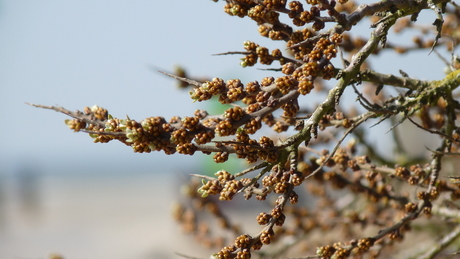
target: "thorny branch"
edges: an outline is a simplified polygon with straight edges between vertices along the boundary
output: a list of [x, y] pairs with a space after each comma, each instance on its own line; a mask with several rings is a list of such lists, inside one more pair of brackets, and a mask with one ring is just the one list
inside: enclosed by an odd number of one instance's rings
[[[117, 140], [139, 152], [161, 151], [168, 155], [176, 153], [194, 155], [197, 151], [212, 156], [215, 163], [224, 163], [232, 156], [253, 164], [240, 172], [221, 171], [195, 174], [186, 193], [193, 203], [175, 206], [174, 216], [188, 233], [194, 234], [202, 243], [221, 250], [212, 255], [216, 258], [276, 258], [295, 255], [304, 258], [361, 258], [365, 253], [372, 257], [387, 257], [393, 253], [387, 248], [415, 232], [411, 225], [430, 220], [444, 224], [448, 229], [460, 220], [460, 205], [455, 203], [460, 197], [460, 186], [456, 172], [447, 172], [455, 163], [446, 156], [459, 153], [460, 128], [456, 125], [460, 104], [453, 93], [460, 84], [460, 63], [458, 58], [452, 58], [448, 74], [441, 80], [421, 80], [401, 72], [401, 76], [380, 73], [371, 69], [372, 56], [384, 50], [410, 54], [414, 49], [429, 52], [444, 48], [453, 53], [460, 42], [458, 6], [446, 0], [382, 1], [361, 5], [345, 0], [307, 0], [305, 4], [298, 1], [274, 0], [227, 0], [224, 9], [227, 14], [240, 17], [248, 17], [258, 25], [261, 36], [286, 43], [281, 49], [272, 50], [250, 41], [243, 42], [244, 51], [229, 51], [216, 55], [242, 55], [241, 67], [279, 64], [266, 70], [270, 76], [244, 84], [238, 79], [224, 80], [220, 78], [198, 80], [188, 77], [183, 69], [173, 73], [160, 72], [181, 82], [181, 87], [190, 87], [191, 99], [195, 102], [214, 100], [224, 105], [231, 104], [222, 115], [209, 115], [207, 111], [198, 110], [191, 116], [166, 119], [159, 116], [137, 121], [129, 118], [119, 119], [97, 106], [74, 112], [57, 106], [30, 105], [60, 112], [74, 119], [65, 121], [72, 130], [86, 132], [97, 142], [104, 143]], [[407, 119], [420, 129], [440, 139], [439, 146], [423, 163], [415, 163], [407, 154], [405, 167], [399, 165], [396, 159], [383, 157], [381, 148], [369, 142], [369, 123], [400, 122], [389, 126], [391, 130]], [[241, 196], [262, 201], [275, 199], [270, 212], [261, 212], [255, 219], [262, 229], [251, 235], [234, 225], [219, 207], [214, 196], [220, 201], [229, 201]], [[460, 235], [456, 226], [453, 230], [430, 233], [441, 239], [423, 254], [423, 258], [432, 258], [449, 249], [449, 245]], [[226, 231], [233, 235], [233, 243], [214, 236], [208, 222], [199, 222], [199, 215], [206, 212], [214, 215]], [[409, 47], [387, 42], [392, 28], [396, 31], [410, 30], [420, 34]], [[354, 89], [359, 104], [367, 110], [359, 114], [360, 107], [348, 107], [341, 103], [345, 91], [351, 85]], [[367, 39], [353, 34], [358, 24], [370, 18], [372, 31]], [[436, 20], [430, 26], [418, 26], [417, 15], [422, 12], [435, 12]], [[335, 67], [333, 60], [340, 48], [350, 61], [343, 60], [343, 67]], [[394, 97], [388, 95], [388, 90], [395, 87], [408, 89]], [[434, 39], [425, 39], [427, 29], [434, 33]], [[394, 135], [397, 146], [404, 136]], [[327, 81], [336, 78], [334, 86], [330, 87]], [[314, 233], [320, 233], [320, 238], [312, 239]], [[264, 246], [274, 243], [272, 251]], [[310, 97], [319, 98], [314, 105]], [[358, 93], [357, 84], [364, 85]]]

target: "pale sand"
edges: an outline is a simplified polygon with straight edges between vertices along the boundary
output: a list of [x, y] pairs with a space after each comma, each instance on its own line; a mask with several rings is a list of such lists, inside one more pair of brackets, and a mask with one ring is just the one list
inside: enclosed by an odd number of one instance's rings
[[0, 177], [0, 258], [25, 259], [47, 258], [50, 253], [58, 253], [69, 259], [132, 258], [151, 259], [181, 258], [175, 252], [208, 259], [212, 251], [205, 250], [200, 246], [193, 242], [191, 237], [184, 236], [177, 225], [170, 217], [171, 203], [177, 198], [178, 186], [172, 182], [179, 176], [166, 177], [150, 174], [103, 175], [95, 176], [86, 174], [77, 176], [54, 175], [42, 177], [38, 176], [18, 182], [14, 177]]

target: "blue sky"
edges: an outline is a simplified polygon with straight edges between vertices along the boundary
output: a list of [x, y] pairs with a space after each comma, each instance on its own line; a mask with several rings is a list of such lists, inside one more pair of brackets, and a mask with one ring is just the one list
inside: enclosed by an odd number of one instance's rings
[[[257, 26], [249, 21], [229, 16], [223, 13], [223, 4], [210, 1], [185, 1], [171, 0], [167, 2], [147, 1], [52, 1], [0, 1], [0, 88], [2, 98], [1, 107], [1, 147], [2, 173], [15, 170], [28, 164], [45, 172], [66, 171], [79, 171], [89, 166], [99, 169], [134, 167], [138, 169], [151, 167], [160, 168], [164, 164], [173, 162], [172, 158], [159, 153], [151, 154], [134, 154], [131, 149], [119, 143], [93, 144], [91, 139], [84, 133], [72, 133], [63, 123], [64, 115], [27, 106], [24, 102], [62, 106], [72, 110], [97, 104], [108, 109], [111, 114], [118, 117], [129, 116], [136, 119], [160, 115], [168, 118], [174, 115], [191, 116], [195, 109], [207, 107], [202, 104], [193, 104], [187, 91], [177, 90], [174, 81], [154, 71], [151, 66], [171, 71], [175, 65], [183, 65], [193, 75], [229, 78], [246, 77], [264, 73], [259, 71], [242, 69], [238, 64], [240, 56], [212, 56], [211, 54], [242, 49], [242, 41], [261, 39], [255, 32]], [[190, 161], [190, 157], [180, 156], [184, 164]]]
[[[67, 129], [63, 122], [66, 117], [55, 112], [34, 108], [23, 104], [27, 102], [48, 105], [59, 105], [73, 110], [96, 104], [108, 109], [110, 113], [117, 117], [129, 116], [139, 120], [147, 117], [160, 115], [169, 118], [174, 115], [186, 116], [192, 114], [195, 109], [206, 108], [206, 104], [192, 103], [187, 91], [177, 90], [174, 81], [152, 70], [152, 66], [171, 71], [175, 65], [182, 65], [192, 74], [198, 76], [221, 77], [225, 79], [239, 78], [246, 82], [259, 79], [272, 74], [252, 68], [243, 69], [238, 65], [240, 56], [212, 56], [212, 54], [243, 49], [242, 44], [245, 40], [251, 40], [271, 48], [284, 48], [280, 43], [273, 43], [258, 35], [255, 23], [246, 18], [231, 17], [223, 12], [223, 2], [215, 3], [209, 0], [127, 1], [59, 1], [55, 0], [25, 1], [5, 0], [0, 2], [0, 109], [0, 157], [2, 165], [0, 173], [9, 173], [24, 167], [30, 167], [42, 172], [52, 173], [92, 171], [103, 172], [132, 170], [137, 171], [160, 171], [165, 169], [186, 168], [194, 158], [182, 156], [177, 164], [178, 156], [166, 156], [161, 153], [136, 154], [120, 143], [94, 144], [86, 134], [73, 132]], [[390, 54], [380, 55], [382, 72], [395, 73], [402, 68], [411, 75], [433, 80], [442, 77], [439, 59], [421, 52], [422, 62], [408, 63], [404, 55], [399, 61]], [[368, 36], [369, 28], [363, 27], [362, 33]]]

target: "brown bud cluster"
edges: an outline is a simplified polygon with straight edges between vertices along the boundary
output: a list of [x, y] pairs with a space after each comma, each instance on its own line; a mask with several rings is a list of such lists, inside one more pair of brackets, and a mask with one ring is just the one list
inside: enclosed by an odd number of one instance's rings
[[[223, 163], [233, 156], [250, 164], [247, 169], [233, 174], [221, 169], [212, 177], [206, 171], [198, 178], [202, 181], [184, 191], [193, 202], [174, 208], [173, 215], [185, 231], [207, 246], [220, 246], [215, 258], [251, 258], [251, 252], [273, 243], [282, 236], [304, 237], [314, 233], [328, 233], [320, 241], [328, 242], [330, 237], [347, 242], [321, 243], [316, 252], [320, 258], [340, 258], [388, 255], [385, 248], [409, 234], [411, 222], [421, 215], [437, 218], [440, 211], [455, 211], [454, 201], [460, 199], [460, 178], [443, 165], [460, 150], [460, 130], [454, 119], [459, 117], [456, 95], [450, 92], [455, 89], [460, 60], [453, 54], [460, 41], [458, 10], [451, 2], [427, 7], [439, 15], [431, 26], [413, 26], [422, 5], [407, 6], [408, 1], [389, 1], [387, 5], [371, 4], [359, 6], [352, 0], [315, 0], [297, 1], [275, 0], [227, 0], [224, 11], [232, 16], [247, 17], [255, 22], [261, 35], [270, 39], [285, 42], [285, 47], [270, 49], [251, 41], [244, 41], [243, 50], [224, 53], [242, 55], [240, 66], [271, 65], [265, 77], [248, 82], [237, 79], [208, 78], [201, 80], [190, 79], [182, 68], [170, 77], [181, 80], [181, 88], [190, 87], [192, 101], [218, 100], [224, 111], [219, 114], [198, 110], [188, 116], [174, 116], [168, 121], [162, 117], [151, 117], [141, 120], [113, 118], [105, 109], [97, 106], [85, 107], [82, 112], [73, 112], [57, 107], [46, 107], [72, 116], [66, 123], [71, 130], [88, 132], [95, 142], [106, 143], [115, 139], [129, 146], [136, 152], [160, 151], [169, 154], [193, 155], [198, 152], [212, 156], [214, 163]], [[388, 157], [357, 127], [367, 120], [386, 119], [404, 113], [406, 119], [421, 118], [412, 123], [444, 140], [441, 145], [423, 165], [414, 164], [413, 159], [400, 159], [405, 167], [396, 165], [396, 158]], [[396, 76], [383, 75], [372, 70], [366, 59], [372, 54], [389, 52], [408, 53], [413, 50], [442, 48], [449, 49], [453, 57], [447, 67], [449, 75], [437, 81], [414, 80], [403, 72]], [[266, 201], [272, 207], [256, 217], [260, 232], [250, 235], [231, 223], [216, 202], [233, 200], [239, 196]], [[397, 33], [410, 29], [423, 32], [402, 48], [391, 40], [385, 45], [389, 27], [393, 27]], [[217, 224], [236, 238], [229, 245], [222, 248], [227, 239], [212, 237], [213, 228], [200, 213], [208, 213], [217, 218]], [[347, 107], [340, 100], [346, 87], [356, 94], [359, 102], [367, 111]], [[351, 35], [360, 21], [371, 15], [373, 34], [368, 37]], [[405, 93], [390, 98], [387, 89], [392, 86], [406, 88]], [[396, 6], [403, 6], [408, 18], [404, 20], [398, 17]], [[309, 239], [298, 247], [309, 249], [317, 243]], [[349, 144], [343, 146], [344, 132], [351, 135]], [[367, 237], [370, 229], [380, 229], [375, 236]], [[443, 215], [450, 222], [455, 221], [455, 216]], [[336, 77], [339, 83], [324, 82]], [[430, 37], [430, 30], [438, 34], [436, 38]], [[339, 53], [344, 59], [335, 60]]]

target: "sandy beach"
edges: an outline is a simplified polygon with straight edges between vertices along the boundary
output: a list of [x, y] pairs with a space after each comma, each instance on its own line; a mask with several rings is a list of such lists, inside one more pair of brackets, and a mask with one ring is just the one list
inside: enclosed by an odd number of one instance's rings
[[190, 237], [184, 236], [170, 215], [171, 204], [178, 195], [177, 186], [173, 182], [174, 177], [162, 175], [149, 174], [113, 175], [105, 174], [95, 175], [39, 175], [20, 178], [14, 177], [2, 177], [0, 184], [0, 258], [29, 259], [48, 258], [49, 254], [55, 253], [70, 259], [117, 258], [163, 259], [180, 258], [175, 252], [207, 258], [211, 252], [202, 249], [194, 243]]

